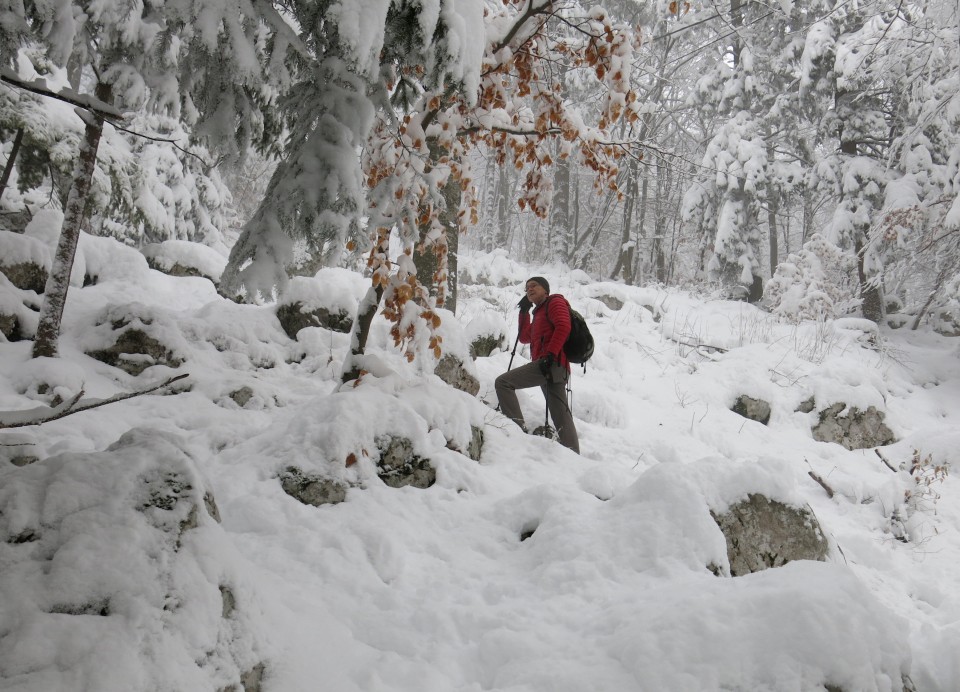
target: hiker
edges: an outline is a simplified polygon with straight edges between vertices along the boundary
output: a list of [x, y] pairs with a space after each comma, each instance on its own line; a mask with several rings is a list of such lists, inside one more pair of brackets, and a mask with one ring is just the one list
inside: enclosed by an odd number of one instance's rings
[[[502, 413], [513, 420], [526, 432], [526, 427], [515, 390], [539, 386], [543, 392], [561, 444], [579, 454], [579, 441], [565, 392], [570, 373], [570, 366], [564, 351], [564, 345], [571, 328], [569, 304], [561, 294], [550, 295], [549, 283], [544, 277], [536, 276], [526, 281], [526, 293], [519, 303], [519, 341], [530, 345], [532, 362], [502, 374], [495, 380], [495, 388]], [[532, 322], [530, 311], [533, 307]]]

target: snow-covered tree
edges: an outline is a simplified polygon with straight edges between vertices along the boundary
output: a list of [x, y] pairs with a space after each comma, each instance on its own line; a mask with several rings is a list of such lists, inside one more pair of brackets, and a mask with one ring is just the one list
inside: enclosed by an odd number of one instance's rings
[[764, 304], [776, 315], [785, 321], [798, 323], [804, 320], [819, 320], [833, 318], [847, 314], [858, 305], [855, 256], [843, 251], [816, 233], [797, 253], [788, 255], [786, 259], [778, 265], [773, 276], [767, 283], [764, 290]]
[[[122, 111], [137, 110], [147, 106], [185, 120], [200, 134], [221, 146], [227, 141], [240, 151], [264, 130], [262, 120], [252, 117], [269, 98], [272, 82], [265, 68], [275, 46], [284, 44], [282, 37], [290, 32], [278, 10], [265, 4], [200, 2], [192, 4], [146, 2], [138, 4], [59, 0], [47, 3], [12, 4], [4, 16], [4, 34], [0, 38], [15, 56], [21, 47], [38, 47], [52, 64], [67, 71], [74, 92], [85, 90], [78, 98], [67, 97], [62, 89], [57, 97], [85, 107], [84, 135], [65, 208], [64, 225], [45, 293], [34, 349], [35, 355], [55, 355], [61, 315], [78, 234], [87, 203], [105, 119], [119, 118]], [[274, 34], [272, 41], [264, 41], [271, 29]]]

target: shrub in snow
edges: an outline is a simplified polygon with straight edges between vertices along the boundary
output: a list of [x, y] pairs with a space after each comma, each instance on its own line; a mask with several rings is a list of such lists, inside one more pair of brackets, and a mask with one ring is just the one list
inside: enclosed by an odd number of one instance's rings
[[479, 336], [472, 340], [470, 344], [470, 350], [471, 358], [475, 359], [479, 357], [488, 357], [495, 351], [502, 350], [505, 344], [505, 335], [501, 334], [497, 335], [493, 334], [486, 334], [488, 335]]
[[725, 537], [731, 576], [739, 576], [781, 566], [796, 560], [814, 560], [825, 561], [828, 553], [828, 544], [812, 511], [790, 507], [778, 501], [769, 499], [760, 494], [750, 494], [748, 498], [735, 504], [721, 514], [711, 513]]
[[129, 432], [109, 448], [97, 453], [64, 453], [25, 467], [0, 466], [0, 627], [4, 632], [3, 679], [22, 689], [52, 691], [157, 689], [210, 691], [232, 689], [262, 674], [264, 642], [257, 617], [261, 609], [245, 576], [246, 567], [218, 522], [216, 507], [207, 484], [182, 440], [174, 435], [141, 429]]
[[207, 278], [217, 285], [227, 261], [221, 254], [208, 246], [193, 242], [181, 240], [168, 240], [146, 245], [140, 249], [151, 268], [173, 276]]
[[791, 253], [785, 261], [779, 264], [764, 289], [763, 304], [784, 321], [795, 322], [837, 317], [850, 311], [857, 302], [854, 293], [856, 286], [854, 275], [857, 260], [853, 255], [844, 252], [818, 234], [814, 234], [798, 253]]
[[51, 263], [51, 253], [44, 242], [27, 235], [0, 230], [0, 270], [13, 285], [20, 289], [43, 293]]
[[731, 410], [736, 413], [748, 419], [767, 425], [771, 415], [771, 408], [768, 402], [761, 399], [756, 399], [746, 395], [740, 395]]
[[884, 423], [885, 413], [870, 405], [865, 411], [842, 402], [838, 402], [818, 412], [819, 421], [812, 429], [813, 439], [820, 441], [837, 443], [849, 450], [871, 448], [891, 444], [897, 441], [893, 433]]

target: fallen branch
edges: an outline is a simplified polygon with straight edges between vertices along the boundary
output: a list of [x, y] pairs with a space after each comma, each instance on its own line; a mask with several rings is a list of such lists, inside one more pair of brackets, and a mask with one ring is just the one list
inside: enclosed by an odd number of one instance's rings
[[881, 460], [892, 472], [896, 473], [898, 472], [896, 468], [882, 455], [878, 449], [874, 449], [874, 451]]
[[[26, 411], [6, 412], [0, 415], [0, 429], [5, 429], [39, 425], [63, 418], [70, 415], [102, 406], [151, 393], [189, 376], [189, 373], [183, 373], [147, 389], [115, 395], [106, 399], [92, 401], [78, 405], [84, 393], [82, 390], [70, 400], [54, 408], [44, 407], [32, 409]], [[46, 414], [37, 417], [41, 413]], [[20, 420], [9, 420], [15, 418]]]
[[817, 474], [813, 470], [808, 471], [808, 475], [822, 487], [827, 493], [829, 498], [833, 498], [835, 493], [831, 487]]

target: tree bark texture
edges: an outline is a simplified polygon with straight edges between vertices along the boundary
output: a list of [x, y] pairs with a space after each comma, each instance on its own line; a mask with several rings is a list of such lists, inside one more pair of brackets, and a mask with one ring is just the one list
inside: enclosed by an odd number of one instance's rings
[[[447, 246], [447, 284], [445, 292], [446, 296], [443, 307], [453, 312], [456, 310], [457, 284], [457, 265], [456, 254], [459, 244], [459, 228], [458, 217], [462, 191], [458, 181], [449, 176], [445, 185], [441, 191], [445, 208], [441, 209], [438, 215], [439, 223], [444, 227]], [[418, 281], [429, 290], [431, 295], [439, 295], [434, 277], [439, 268], [437, 256], [432, 246], [424, 246], [422, 250], [415, 250], [414, 257]], [[444, 153], [435, 142], [429, 142], [432, 161], [438, 160]], [[429, 227], [425, 226], [420, 229], [420, 245], [422, 247]]]
[[[103, 119], [91, 113], [86, 113], [85, 135], [81, 142], [72, 183], [65, 207], [60, 237], [46, 285], [33, 350], [33, 357], [56, 357], [63, 313], [82, 223], [85, 215], [87, 200], [96, 163], [98, 148], [103, 128]], [[107, 104], [111, 101], [111, 86], [99, 82], [96, 88], [96, 97]]]
[[13, 167], [22, 144], [24, 134], [24, 130], [22, 127], [17, 130], [8, 159], [4, 167], [3, 173], [0, 177], [0, 198], [1, 198], [11, 176]]

